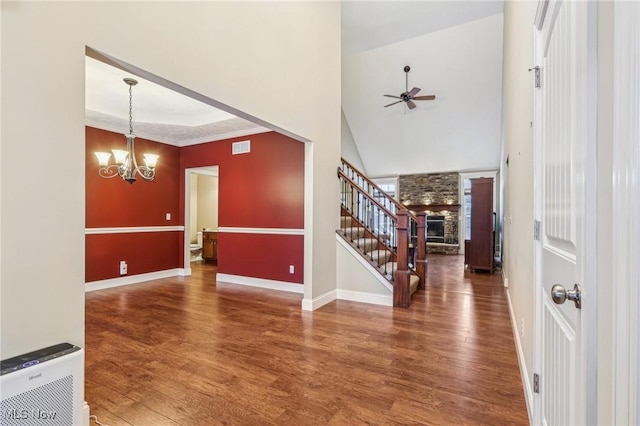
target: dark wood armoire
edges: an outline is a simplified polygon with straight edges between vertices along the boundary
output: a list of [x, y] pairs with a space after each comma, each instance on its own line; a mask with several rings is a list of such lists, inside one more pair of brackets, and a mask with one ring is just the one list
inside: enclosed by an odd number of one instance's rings
[[494, 223], [493, 200], [493, 178], [476, 178], [471, 180], [471, 222], [469, 250], [469, 269], [474, 270], [483, 270], [492, 271], [494, 263]]

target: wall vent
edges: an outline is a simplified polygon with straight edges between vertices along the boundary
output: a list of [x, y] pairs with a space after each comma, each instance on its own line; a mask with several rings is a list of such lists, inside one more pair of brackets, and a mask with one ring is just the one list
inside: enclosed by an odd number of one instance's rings
[[248, 141], [242, 141], [233, 143], [232, 146], [232, 155], [248, 153], [250, 152], [250, 140], [246, 140]]

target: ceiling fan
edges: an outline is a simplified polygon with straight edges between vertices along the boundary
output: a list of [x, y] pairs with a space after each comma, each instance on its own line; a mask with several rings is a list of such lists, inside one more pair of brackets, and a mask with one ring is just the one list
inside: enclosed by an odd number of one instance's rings
[[384, 107], [388, 107], [397, 104], [401, 102], [405, 102], [410, 109], [414, 109], [416, 106], [413, 100], [433, 100], [437, 97], [434, 95], [414, 96], [422, 89], [415, 87], [410, 91], [408, 89], [408, 73], [410, 69], [409, 65], [404, 67], [405, 77], [405, 91], [398, 96], [390, 95], [383, 95], [386, 97], [401, 99], [392, 103], [384, 106]]

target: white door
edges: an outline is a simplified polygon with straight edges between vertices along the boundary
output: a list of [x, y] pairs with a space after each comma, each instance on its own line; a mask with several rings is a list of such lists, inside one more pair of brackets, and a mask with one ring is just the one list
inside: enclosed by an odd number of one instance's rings
[[[536, 246], [537, 289], [538, 293], [537, 314], [539, 329], [536, 348], [539, 373], [539, 398], [536, 405], [536, 423], [554, 425], [584, 425], [590, 416], [587, 402], [589, 382], [587, 365], [590, 361], [586, 348], [592, 335], [586, 326], [595, 298], [590, 299], [589, 289], [594, 286], [589, 275], [594, 258], [589, 258], [596, 245], [590, 236], [595, 232], [591, 206], [595, 201], [594, 171], [595, 121], [595, 80], [594, 39], [591, 32], [595, 30], [593, 2], [579, 1], [541, 1], [536, 24], [540, 30], [536, 36], [536, 61], [541, 73], [540, 88], [536, 88], [536, 166], [535, 183], [537, 187], [536, 214], [541, 223], [540, 239]], [[581, 307], [572, 300], [575, 283], [580, 287]], [[551, 297], [554, 284], [560, 284], [555, 289], [556, 301]], [[544, 6], [547, 12], [541, 17]]]

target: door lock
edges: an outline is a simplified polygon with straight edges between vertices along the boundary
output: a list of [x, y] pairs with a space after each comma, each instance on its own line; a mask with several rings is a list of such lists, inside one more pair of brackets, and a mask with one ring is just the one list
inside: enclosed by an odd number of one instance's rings
[[571, 290], [566, 290], [564, 286], [560, 284], [556, 284], [552, 286], [551, 292], [552, 300], [557, 304], [563, 304], [566, 300], [570, 300], [574, 302], [576, 308], [581, 310], [581, 289], [578, 284], [574, 284], [574, 288]]

